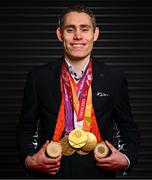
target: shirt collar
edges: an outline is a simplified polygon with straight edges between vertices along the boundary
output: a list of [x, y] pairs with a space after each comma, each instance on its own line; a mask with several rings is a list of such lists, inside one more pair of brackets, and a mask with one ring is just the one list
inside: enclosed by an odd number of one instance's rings
[[65, 56], [65, 61], [68, 67], [69, 71], [73, 77], [76, 81], [80, 80], [89, 63], [89, 59], [85, 65], [82, 69], [80, 73], [78, 74], [74, 71], [72, 66], [69, 62], [67, 58]]

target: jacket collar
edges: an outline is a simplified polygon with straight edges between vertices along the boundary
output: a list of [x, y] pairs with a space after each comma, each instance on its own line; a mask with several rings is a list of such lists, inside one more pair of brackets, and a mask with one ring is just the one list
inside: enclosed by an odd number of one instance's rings
[[[50, 65], [51, 70], [50, 68], [51, 77], [55, 77], [53, 79], [53, 84], [51, 86], [51, 90], [55, 97], [56, 102], [57, 106], [58, 109], [60, 106], [62, 94], [61, 91], [60, 80], [61, 68], [64, 57], [61, 58], [56, 62], [55, 63], [52, 67], [52, 65]], [[94, 96], [96, 96], [97, 90], [98, 90], [101, 85], [102, 87], [102, 68], [103, 64], [100, 62], [99, 62], [94, 58], [92, 58], [92, 62], [93, 62], [92, 64], [93, 68], [92, 70], [93, 74], [92, 89], [93, 98], [92, 99], [93, 106], [95, 106], [96, 102], [95, 103], [96, 99]]]

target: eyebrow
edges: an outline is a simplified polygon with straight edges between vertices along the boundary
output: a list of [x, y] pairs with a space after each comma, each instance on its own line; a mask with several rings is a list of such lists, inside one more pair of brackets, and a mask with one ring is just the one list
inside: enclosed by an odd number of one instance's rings
[[[72, 28], [76, 29], [76, 26], [72, 24], [71, 25], [67, 25], [63, 27], [65, 28], [63, 29]], [[78, 25], [82, 28], [91, 28], [91, 26], [87, 24]]]

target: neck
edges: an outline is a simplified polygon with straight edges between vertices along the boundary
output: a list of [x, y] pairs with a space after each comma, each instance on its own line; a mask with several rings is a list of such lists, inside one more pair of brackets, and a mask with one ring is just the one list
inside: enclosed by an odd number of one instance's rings
[[78, 61], [78, 59], [74, 60], [72, 60], [68, 58], [65, 56], [66, 60], [72, 65], [72, 67], [77, 74], [79, 74], [83, 68], [88, 62], [90, 59], [90, 57], [87, 57], [83, 59], [79, 59]]

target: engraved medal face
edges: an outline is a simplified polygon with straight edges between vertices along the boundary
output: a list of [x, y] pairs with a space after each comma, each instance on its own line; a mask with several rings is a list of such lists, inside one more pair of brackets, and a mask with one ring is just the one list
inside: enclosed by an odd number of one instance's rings
[[109, 149], [103, 140], [102, 142], [98, 143], [95, 148], [94, 151], [95, 155], [99, 158], [104, 158], [104, 157], [108, 156], [109, 152]]
[[75, 154], [75, 149], [71, 147], [68, 141], [68, 135], [65, 135], [60, 141], [60, 142], [62, 149], [62, 154], [65, 156], [69, 156], [73, 154], [74, 152]]
[[87, 133], [81, 129], [77, 128], [73, 130], [72, 130], [69, 135], [68, 138], [69, 144], [73, 147], [77, 149], [78, 147], [78, 149], [82, 147], [86, 144], [87, 140]]
[[96, 137], [93, 133], [89, 132], [87, 133], [88, 139], [85, 145], [81, 148], [83, 151], [90, 152], [90, 151], [94, 150], [95, 146], [97, 145], [97, 141]]
[[82, 151], [81, 149], [77, 149], [76, 152], [81, 155], [87, 155], [89, 152]]
[[49, 157], [54, 158], [55, 158], [61, 155], [62, 148], [60, 144], [61, 143], [51, 141], [48, 145], [46, 149], [46, 152]]

